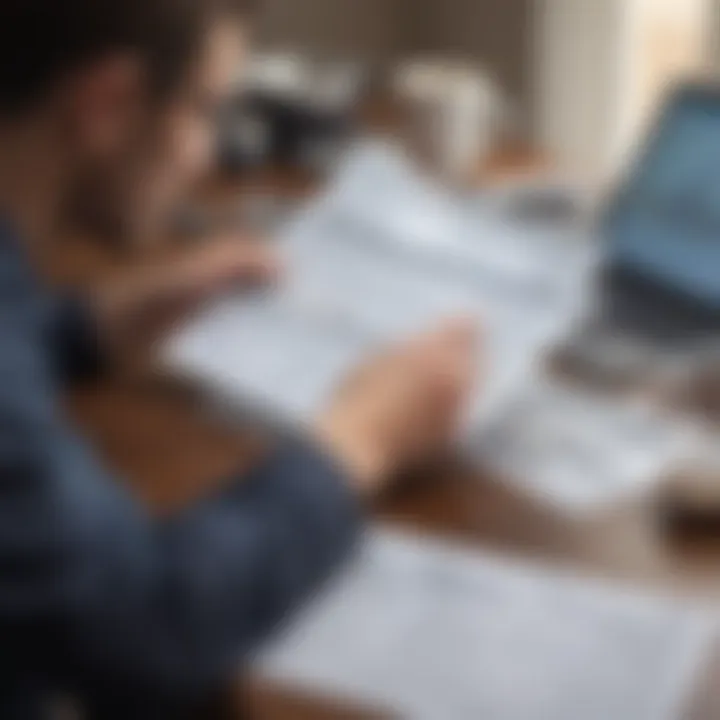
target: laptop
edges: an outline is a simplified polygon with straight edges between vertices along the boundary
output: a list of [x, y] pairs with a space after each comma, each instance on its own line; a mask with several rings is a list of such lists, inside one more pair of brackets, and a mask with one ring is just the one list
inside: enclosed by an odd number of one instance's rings
[[699, 83], [684, 85], [671, 92], [633, 167], [617, 188], [602, 213], [601, 230], [606, 256], [605, 272], [602, 280], [603, 324], [614, 331], [678, 349], [713, 340], [720, 332], [720, 87]]

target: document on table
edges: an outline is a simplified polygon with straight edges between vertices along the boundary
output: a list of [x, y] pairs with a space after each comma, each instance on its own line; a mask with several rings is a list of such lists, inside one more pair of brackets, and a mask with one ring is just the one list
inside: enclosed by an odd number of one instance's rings
[[215, 303], [171, 339], [164, 352], [164, 364], [174, 371], [198, 380], [240, 408], [286, 423], [303, 423], [316, 415], [345, 376], [373, 351], [457, 314], [477, 318], [482, 329], [484, 356], [478, 363], [478, 377], [484, 379], [467, 418], [466, 432], [477, 430], [517, 391], [544, 353], [582, 315], [592, 252], [581, 243], [512, 225], [498, 215], [470, 208], [423, 178], [393, 148], [371, 143], [352, 152], [325, 193], [304, 209], [279, 237], [279, 246], [289, 273], [281, 289], [252, 299], [231, 297]]
[[635, 496], [649, 489], [698, 452], [702, 436], [698, 428], [641, 401], [608, 396], [539, 375], [502, 410], [479, 437], [468, 447], [468, 451], [522, 490], [559, 509], [579, 513], [595, 510], [621, 498]]
[[611, 587], [597, 580], [584, 581], [571, 574], [472, 552], [444, 542], [382, 530], [373, 530], [356, 560], [256, 661], [259, 675], [301, 690], [317, 691], [384, 708], [402, 718], [421, 720], [678, 720], [715, 643], [717, 622], [713, 614], [679, 601]]

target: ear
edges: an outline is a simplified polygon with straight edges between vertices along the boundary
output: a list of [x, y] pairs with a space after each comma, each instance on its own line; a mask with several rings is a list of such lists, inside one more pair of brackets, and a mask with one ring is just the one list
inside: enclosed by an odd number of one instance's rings
[[143, 106], [144, 92], [142, 68], [137, 59], [130, 55], [115, 55], [96, 61], [72, 77], [62, 90], [63, 114], [67, 122], [67, 129], [77, 148], [81, 152], [93, 155], [100, 155], [111, 153], [122, 145], [136, 123]]

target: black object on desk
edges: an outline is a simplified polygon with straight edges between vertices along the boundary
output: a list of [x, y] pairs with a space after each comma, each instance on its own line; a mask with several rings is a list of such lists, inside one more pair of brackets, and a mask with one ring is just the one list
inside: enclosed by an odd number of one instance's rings
[[222, 124], [220, 155], [223, 166], [235, 169], [264, 163], [322, 171], [332, 162], [346, 140], [353, 135], [356, 128], [357, 111], [366, 87], [366, 79], [362, 69], [353, 64], [311, 63], [296, 59], [304, 73], [300, 74], [304, 81], [300, 87], [264, 86], [260, 80], [252, 87], [228, 110]]

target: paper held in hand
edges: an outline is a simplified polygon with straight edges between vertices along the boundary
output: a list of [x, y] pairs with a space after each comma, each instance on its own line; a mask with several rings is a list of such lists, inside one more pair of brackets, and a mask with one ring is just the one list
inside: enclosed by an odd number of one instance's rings
[[276, 292], [253, 298], [230, 297], [214, 303], [172, 338], [164, 350], [164, 363], [173, 370], [200, 380], [245, 410], [249, 408], [281, 423], [302, 423], [316, 416], [345, 375], [377, 348], [428, 328], [453, 315], [476, 317], [482, 327], [486, 353], [482, 389], [473, 402], [466, 429], [474, 433], [522, 386], [545, 351], [573, 325], [585, 305], [584, 287], [591, 267], [589, 248], [548, 233], [530, 233], [474, 205], [446, 194], [412, 170], [401, 154], [383, 145], [367, 144], [351, 153], [327, 191], [308, 205], [281, 235], [278, 243], [289, 268], [287, 282]]
[[[535, 225], [510, 216], [506, 202], [493, 204], [479, 195], [469, 198], [452, 195], [418, 172], [397, 148], [369, 141], [351, 151], [325, 192], [309, 203], [281, 233], [278, 243], [289, 273], [280, 289], [254, 297], [227, 297], [213, 303], [173, 337], [164, 349], [164, 364], [174, 372], [201, 382], [230, 411], [293, 429], [313, 421], [348, 374], [379, 349], [455, 315], [475, 317], [482, 329], [484, 357], [478, 363], [478, 388], [458, 440], [470, 457], [488, 463], [524, 490], [571, 511], [592, 509], [653, 482], [678, 445], [674, 427], [593, 398], [571, 398], [568, 390], [547, 385], [539, 369], [547, 355], [584, 316], [591, 303], [597, 249], [575, 227]], [[593, 414], [606, 419], [606, 432], [598, 432], [578, 419]], [[633, 432], [611, 432], [621, 422], [634, 428]], [[647, 438], [645, 444], [628, 445], [629, 438]], [[657, 454], [653, 438], [661, 438], [662, 453]]]

